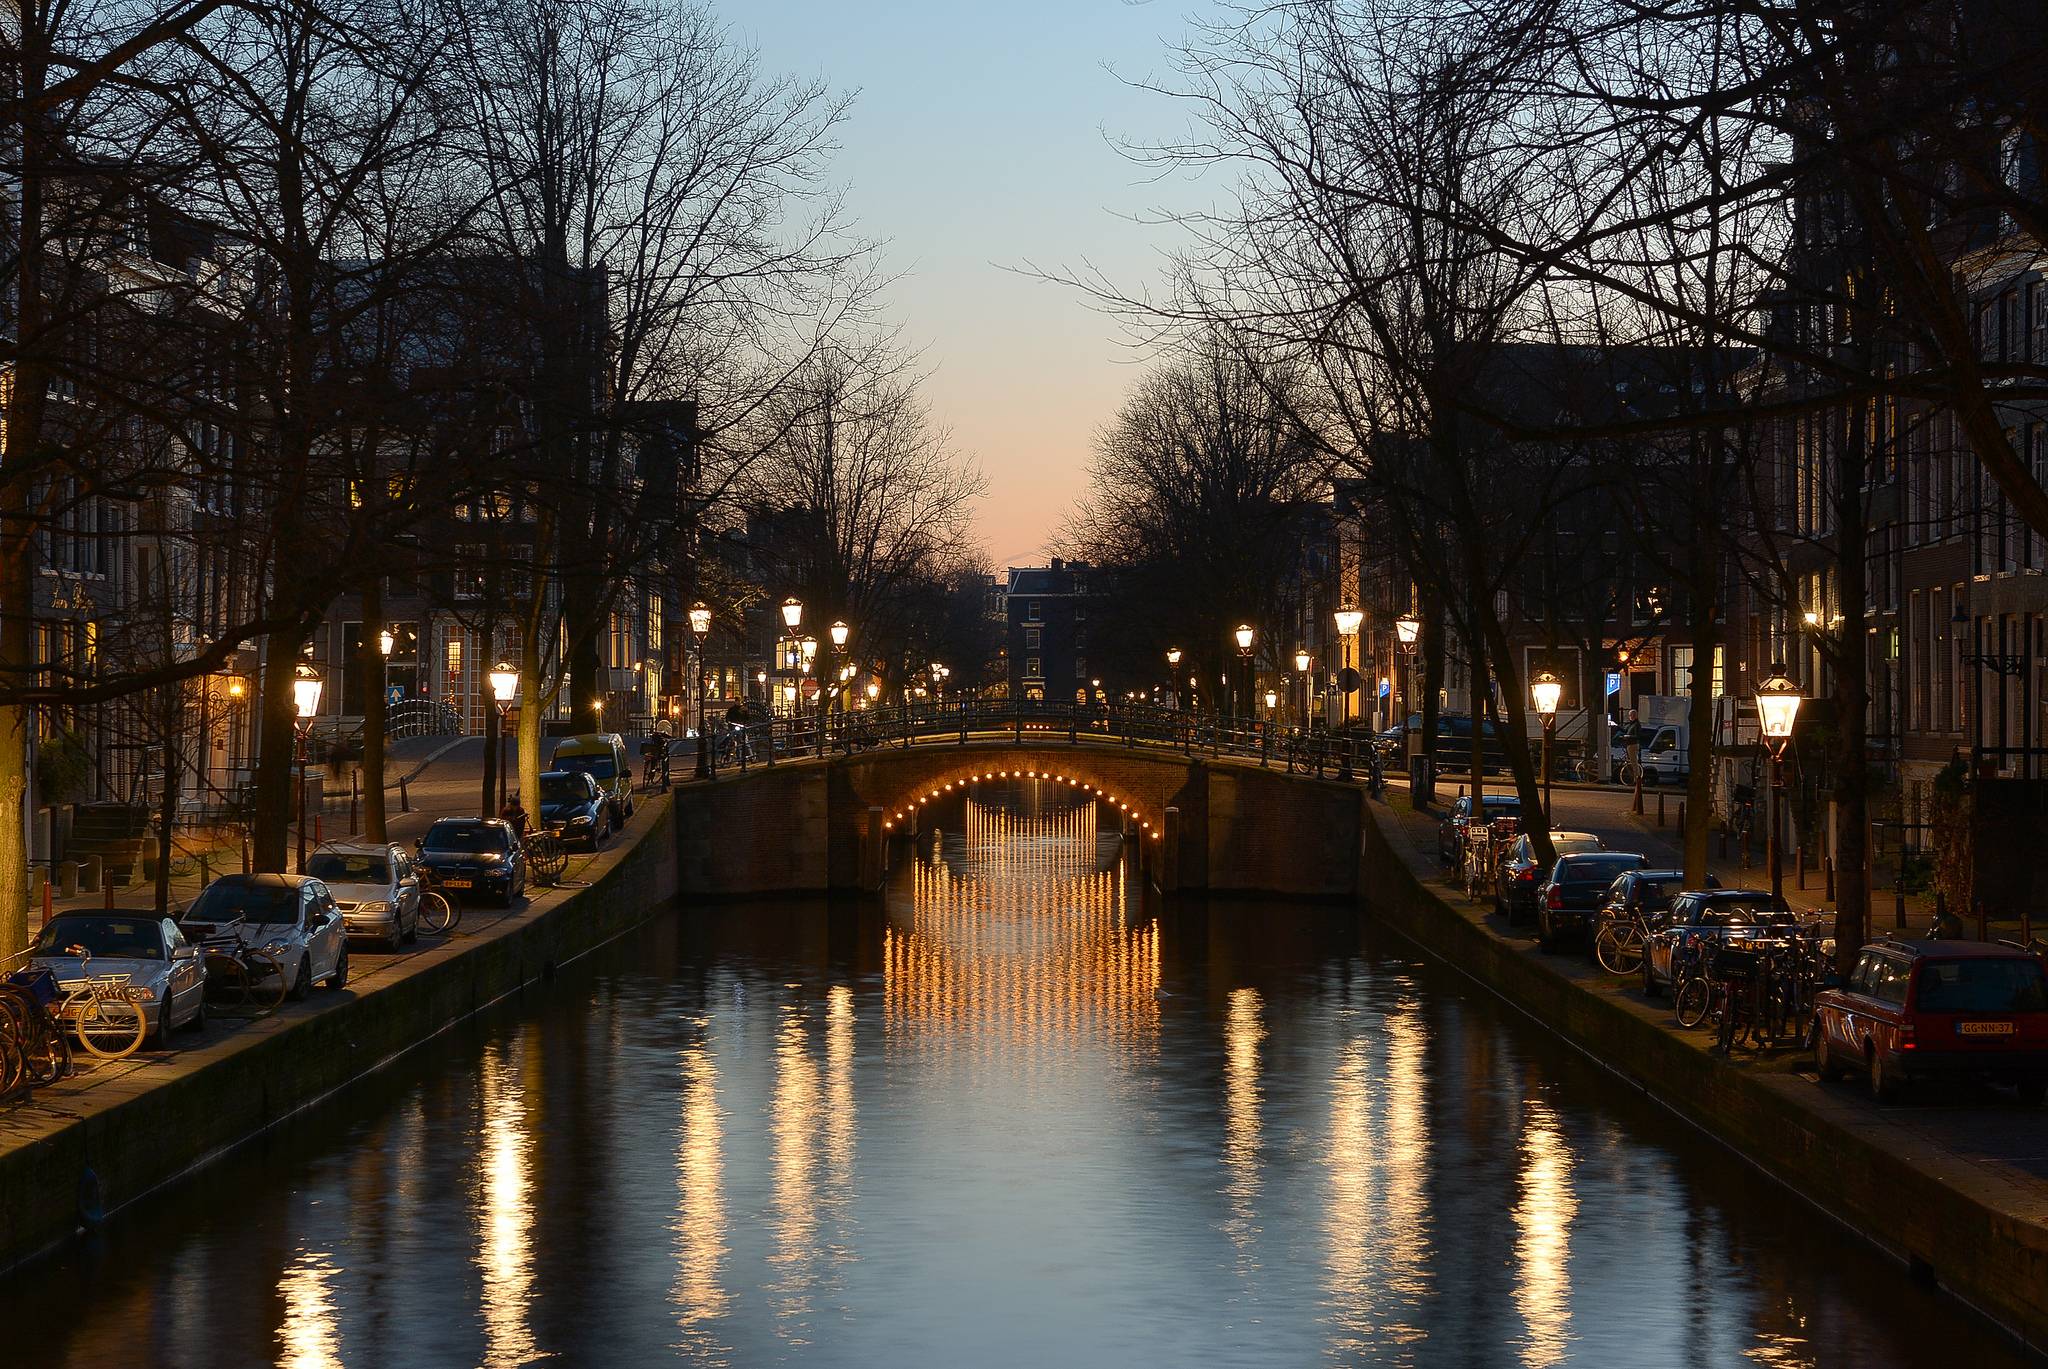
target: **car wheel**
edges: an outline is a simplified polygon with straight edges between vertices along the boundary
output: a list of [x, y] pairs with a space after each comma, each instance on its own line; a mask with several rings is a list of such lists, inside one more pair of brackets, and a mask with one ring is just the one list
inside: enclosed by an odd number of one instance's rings
[[416, 944], [419, 937], [419, 925], [420, 913], [416, 907], [411, 923], [401, 935], [401, 944]]
[[203, 980], [202, 982], [197, 1005], [194, 1012], [185, 1024], [188, 1029], [197, 1032], [202, 1032], [206, 1025], [207, 1019], [206, 995]]
[[1537, 939], [1539, 950], [1545, 954], [1553, 954], [1556, 948], [1556, 942], [1553, 933], [1550, 929], [1547, 917], [1539, 910], [1536, 920]]
[[150, 1034], [147, 1044], [150, 1049], [157, 1050], [169, 1049], [171, 1045], [173, 998], [168, 993], [160, 1008], [158, 1020], [155, 1030]]
[[1818, 1078], [1824, 1082], [1835, 1082], [1843, 1076], [1844, 1068], [1833, 1056], [1826, 1030], [1816, 1023], [1813, 1050], [1815, 1067]]
[[1659, 996], [1659, 987], [1654, 979], [1648, 951], [1646, 946], [1641, 968], [1642, 986], [1642, 993], [1646, 999], [1653, 999]]
[[347, 981], [349, 968], [349, 956], [345, 943], [337, 958], [335, 969], [325, 981], [325, 987], [331, 990], [338, 990], [344, 987]]
[[1875, 1100], [1881, 1103], [1891, 1103], [1898, 1099], [1900, 1091], [1899, 1083], [1893, 1071], [1886, 1066], [1884, 1053], [1872, 1046], [1869, 1057], [1869, 1075], [1871, 1092]]
[[308, 997], [311, 988], [310, 961], [310, 952], [301, 954], [296, 975], [288, 996], [294, 1001], [302, 1001]]
[[395, 916], [394, 929], [391, 935], [386, 941], [386, 948], [389, 953], [396, 954], [401, 950], [406, 940], [402, 915]]

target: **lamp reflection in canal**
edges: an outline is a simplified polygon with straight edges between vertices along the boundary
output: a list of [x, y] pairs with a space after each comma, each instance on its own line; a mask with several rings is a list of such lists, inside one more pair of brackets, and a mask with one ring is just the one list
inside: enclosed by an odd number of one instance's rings
[[1520, 1149], [1519, 1198], [1513, 1210], [1518, 1270], [1515, 1300], [1527, 1329], [1521, 1343], [1523, 1363], [1531, 1369], [1543, 1369], [1564, 1360], [1569, 1339], [1570, 1305], [1569, 1259], [1571, 1226], [1577, 1207], [1572, 1181], [1573, 1156], [1564, 1138], [1556, 1113], [1545, 1103], [1529, 1100]]
[[1250, 1255], [1258, 1233], [1256, 1205], [1260, 1189], [1260, 1047], [1265, 1034], [1262, 1018], [1262, 1003], [1258, 990], [1247, 987], [1231, 991], [1224, 1033], [1224, 1138], [1223, 1157], [1228, 1173], [1226, 1192], [1231, 1212], [1225, 1229], [1237, 1251], [1241, 1274], [1256, 1267]]
[[487, 1343], [484, 1366], [522, 1365], [540, 1356], [526, 1318], [531, 1299], [532, 1143], [520, 1072], [508, 1062], [508, 1045], [499, 1042], [487, 1051], [481, 1063], [482, 1129], [479, 1205], [482, 1314]]
[[278, 1283], [283, 1316], [277, 1333], [280, 1369], [337, 1369], [343, 1362], [337, 1353], [341, 1338], [337, 1322], [333, 1281], [338, 1271], [329, 1256], [323, 1251], [300, 1249], [284, 1271]]
[[1057, 1049], [1070, 1032], [1099, 1033], [1118, 1051], [1155, 1054], [1159, 1021], [1160, 944], [1156, 923], [1128, 924], [1123, 861], [1102, 869], [1095, 803], [1023, 813], [968, 797], [965, 801], [963, 832], [950, 847], [936, 842], [909, 870], [909, 909], [892, 917], [883, 934], [885, 1032], [891, 1039], [937, 1047], [1018, 1050]]
[[816, 1145], [823, 1123], [818, 1067], [810, 1051], [803, 1005], [786, 1002], [777, 1034], [771, 1120], [773, 1250], [768, 1259], [776, 1274], [767, 1287], [777, 1319], [776, 1334], [795, 1346], [808, 1343], [803, 1323], [811, 1311], [810, 1290], [818, 1244]]
[[677, 1348], [700, 1360], [718, 1349], [708, 1325], [726, 1313], [730, 1299], [723, 1286], [724, 1265], [729, 1251], [722, 1154], [723, 1135], [716, 1066], [708, 1043], [699, 1038], [681, 1051], [681, 1116], [677, 1155], [676, 1277], [672, 1291], [682, 1342]]
[[1372, 1024], [1339, 1047], [1331, 1087], [1330, 1145], [1327, 1159], [1331, 1194], [1326, 1210], [1329, 1315], [1336, 1329], [1330, 1352], [1341, 1360], [1383, 1358], [1388, 1348], [1422, 1341], [1428, 1334], [1420, 1324], [1431, 1293], [1427, 1028], [1413, 1003], [1366, 1018]]

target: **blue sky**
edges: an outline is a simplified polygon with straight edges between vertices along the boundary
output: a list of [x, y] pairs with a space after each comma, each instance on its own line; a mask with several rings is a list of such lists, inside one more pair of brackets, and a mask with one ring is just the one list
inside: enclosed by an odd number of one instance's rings
[[757, 46], [771, 68], [826, 76], [838, 89], [858, 91], [838, 165], [865, 233], [887, 240], [891, 313], [933, 372], [926, 398], [959, 447], [977, 459], [989, 484], [976, 518], [981, 541], [998, 566], [1035, 560], [1082, 488], [1089, 442], [1136, 374], [1136, 358], [1122, 345], [1118, 326], [1072, 292], [1006, 271], [1030, 261], [1048, 269], [1090, 261], [1124, 284], [1156, 280], [1163, 233], [1125, 219], [1189, 189], [1160, 187], [1104, 137], [1155, 138], [1183, 122], [1169, 100], [1126, 88], [1111, 72], [1141, 78], [1164, 70], [1166, 41], [1183, 33], [1188, 1], [1065, 0], [1018, 6], [902, 0], [885, 4], [718, 0], [737, 37]]

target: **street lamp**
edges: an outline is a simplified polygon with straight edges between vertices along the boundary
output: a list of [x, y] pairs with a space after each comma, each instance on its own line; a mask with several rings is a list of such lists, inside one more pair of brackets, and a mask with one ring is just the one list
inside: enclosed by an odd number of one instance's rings
[[[696, 755], [694, 774], [697, 779], [709, 779], [712, 773], [709, 748], [707, 744], [706, 671], [704, 644], [712, 623], [711, 609], [699, 600], [687, 612], [687, 619], [696, 649], [697, 667], [696, 692], [698, 716]], [[666, 774], [666, 760], [662, 765]]]
[[1301, 712], [1297, 726], [1305, 729], [1309, 722], [1311, 708], [1309, 671], [1312, 663], [1312, 657], [1305, 647], [1298, 647], [1293, 658], [1296, 672], [1301, 688]]
[[298, 869], [303, 874], [307, 855], [305, 797], [308, 741], [313, 721], [318, 712], [324, 681], [317, 667], [303, 660], [295, 667], [292, 687], [295, 713], [294, 722], [298, 771]]
[[[1343, 641], [1344, 668], [1351, 668], [1351, 657], [1355, 639], [1363, 619], [1363, 612], [1348, 605], [1335, 611], [1333, 617], [1338, 634]], [[1356, 777], [1352, 768], [1350, 740], [1347, 734], [1340, 756], [1338, 779], [1348, 782]], [[1343, 701], [1341, 729], [1347, 732], [1350, 719], [1350, 690], [1340, 677], [1338, 684]]]
[[508, 662], [501, 660], [487, 673], [498, 718], [497, 756], [499, 785], [498, 804], [501, 811], [505, 807], [507, 780], [504, 753], [505, 724], [517, 693], [519, 681], [519, 670]]
[[1543, 781], [1544, 814], [1547, 826], [1551, 818], [1551, 745], [1556, 713], [1562, 692], [1561, 683], [1552, 672], [1545, 670], [1537, 675], [1531, 685], [1532, 701], [1543, 723], [1541, 760]]
[[1790, 739], [1803, 697], [1797, 686], [1786, 677], [1783, 664], [1774, 664], [1771, 675], [1756, 687], [1755, 698], [1762, 734], [1771, 756], [1771, 806], [1767, 828], [1767, 860], [1774, 899], [1782, 896], [1782, 869], [1780, 823], [1784, 787], [1783, 756]]
[[802, 625], [803, 606], [800, 600], [792, 596], [784, 600], [781, 606], [782, 617], [787, 629], [792, 633]]
[[1404, 615], [1395, 621], [1395, 630], [1398, 643], [1403, 647], [1413, 647], [1417, 640], [1420, 628], [1420, 621], [1412, 615]]
[[1250, 715], [1250, 695], [1255, 683], [1252, 667], [1252, 652], [1254, 637], [1254, 628], [1248, 624], [1242, 623], [1235, 628], [1233, 633], [1245, 673], [1245, 682], [1239, 698], [1246, 705], [1242, 713]]

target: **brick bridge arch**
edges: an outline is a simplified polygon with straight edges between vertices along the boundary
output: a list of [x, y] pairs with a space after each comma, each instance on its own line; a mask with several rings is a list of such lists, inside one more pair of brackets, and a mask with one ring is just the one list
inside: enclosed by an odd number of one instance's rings
[[677, 813], [684, 890], [734, 894], [859, 889], [875, 876], [877, 845], [910, 833], [922, 808], [987, 779], [1041, 778], [1099, 798], [1132, 819], [1151, 879], [1184, 889], [1340, 897], [1358, 892], [1363, 795], [1357, 787], [1234, 760], [1193, 757], [1169, 749], [1101, 744], [1019, 744], [991, 741], [876, 749], [851, 756], [765, 767], [678, 790]]

